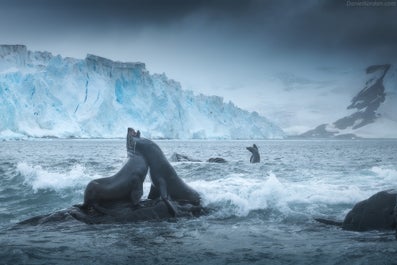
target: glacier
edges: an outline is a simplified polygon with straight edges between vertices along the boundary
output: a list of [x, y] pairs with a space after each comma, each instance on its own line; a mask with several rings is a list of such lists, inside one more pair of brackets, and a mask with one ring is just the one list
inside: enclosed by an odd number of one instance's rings
[[60, 138], [117, 138], [124, 137], [128, 126], [140, 129], [145, 137], [160, 139], [267, 139], [282, 138], [286, 135], [278, 126], [256, 112], [248, 112], [238, 107], [231, 102], [224, 102], [223, 98], [216, 96], [196, 95], [191, 91], [182, 89], [179, 83], [170, 79], [164, 74], [150, 74], [143, 63], [118, 62], [94, 55], [87, 55], [85, 59], [78, 59], [53, 55], [49, 52], [31, 51], [24, 45], [0, 45], [0, 139], [53, 137]]

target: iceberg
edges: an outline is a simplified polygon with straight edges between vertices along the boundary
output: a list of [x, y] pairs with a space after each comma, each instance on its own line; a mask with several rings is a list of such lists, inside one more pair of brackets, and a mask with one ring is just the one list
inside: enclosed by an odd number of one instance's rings
[[140, 129], [144, 136], [151, 138], [180, 139], [265, 139], [282, 138], [286, 135], [279, 127], [257, 113], [244, 110], [218, 96], [195, 95], [192, 91], [184, 90], [178, 82], [170, 79], [164, 74], [150, 74], [143, 63], [118, 62], [94, 55], [87, 55], [85, 59], [78, 59], [53, 55], [48, 52], [29, 51], [25, 45], [0, 45], [0, 136], [79, 138], [124, 138], [126, 127], [133, 126]]

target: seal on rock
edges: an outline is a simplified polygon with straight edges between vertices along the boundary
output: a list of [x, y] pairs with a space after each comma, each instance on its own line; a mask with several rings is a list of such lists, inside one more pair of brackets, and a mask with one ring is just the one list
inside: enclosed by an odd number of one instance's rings
[[144, 156], [149, 166], [152, 183], [151, 189], [148, 198], [151, 199], [156, 199], [161, 198], [167, 205], [171, 214], [176, 215], [176, 208], [171, 204], [170, 200], [189, 203], [193, 205], [200, 205], [201, 199], [199, 193], [185, 183], [177, 174], [175, 170], [169, 162], [160, 148], [157, 144], [150, 140], [142, 137], [140, 137], [140, 133], [131, 128], [128, 129], [133, 132], [132, 135], [135, 135], [131, 139], [135, 148], [135, 150]]
[[100, 205], [110, 201], [129, 201], [133, 207], [138, 205], [143, 194], [143, 185], [148, 169], [148, 164], [145, 158], [136, 149], [132, 140], [133, 137], [139, 136], [133, 130], [128, 130], [127, 135], [127, 148], [128, 160], [122, 168], [114, 175], [110, 177], [101, 178], [93, 180], [88, 184], [85, 190], [83, 208], [88, 207], [92, 207], [99, 211], [103, 209]]

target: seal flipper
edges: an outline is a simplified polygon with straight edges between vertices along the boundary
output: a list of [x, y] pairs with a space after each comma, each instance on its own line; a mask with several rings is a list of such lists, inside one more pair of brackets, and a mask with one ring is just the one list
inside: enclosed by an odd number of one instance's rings
[[176, 217], [177, 211], [173, 205], [171, 203], [168, 198], [167, 186], [166, 183], [163, 178], [159, 178], [158, 180], [160, 197], [165, 203], [168, 209], [168, 210], [172, 217]]
[[163, 198], [163, 200], [167, 207], [169, 212], [172, 216], [172, 217], [176, 217], [177, 213], [177, 211], [175, 207], [171, 202], [170, 200], [166, 199]]
[[315, 220], [319, 222], [327, 225], [331, 225], [335, 226], [342, 227], [343, 223], [343, 222], [331, 220], [320, 218], [315, 218]]

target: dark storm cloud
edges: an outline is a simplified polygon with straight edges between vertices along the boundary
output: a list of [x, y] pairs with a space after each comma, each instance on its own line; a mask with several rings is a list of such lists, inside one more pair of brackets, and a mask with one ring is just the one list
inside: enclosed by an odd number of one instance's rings
[[[88, 35], [95, 36], [110, 32], [119, 32], [132, 34], [143, 31], [149, 27], [157, 31], [165, 32], [178, 38], [179, 25], [183, 23], [185, 31], [190, 26], [196, 29], [197, 38], [208, 39], [208, 45], [219, 45], [223, 41], [229, 46], [242, 50], [246, 49], [255, 50], [264, 56], [270, 53], [281, 52], [313, 56], [337, 54], [361, 57], [368, 54], [382, 58], [395, 57], [395, 47], [397, 47], [397, 7], [359, 7], [349, 6], [346, 1], [323, 1], [229, 0], [65, 0], [0, 0], [0, 28], [2, 36], [25, 34], [53, 38], [58, 34]], [[202, 27], [197, 30], [197, 23]], [[194, 38], [194, 31], [189, 37]]]
[[383, 56], [394, 56], [397, 45], [397, 21], [395, 18], [397, 14], [397, 7], [354, 7], [350, 6], [344, 1], [320, 1], [315, 3], [291, 20], [294, 29], [292, 33], [292, 38], [299, 44], [308, 45], [308, 47], [326, 51], [346, 51], [354, 54], [373, 53], [378, 53]]
[[194, 0], [192, 1], [180, 0], [82, 0], [3, 0], [0, 3], [4, 11], [10, 11], [15, 14], [20, 14], [25, 16], [14, 17], [19, 19], [32, 18], [38, 19], [30, 21], [34, 23], [42, 21], [57, 23], [66, 23], [62, 26], [67, 27], [69, 23], [76, 23], [83, 22], [100, 25], [113, 22], [127, 27], [136, 24], [140, 25], [147, 24], [156, 24], [160, 26], [164, 23], [168, 23], [178, 21], [192, 13], [197, 12], [210, 12], [215, 14], [213, 15], [234, 14], [240, 12], [250, 5], [248, 1], [230, 1], [224, 0], [210, 1]]

